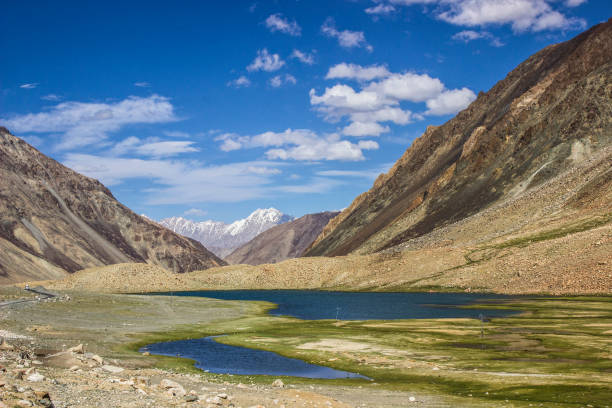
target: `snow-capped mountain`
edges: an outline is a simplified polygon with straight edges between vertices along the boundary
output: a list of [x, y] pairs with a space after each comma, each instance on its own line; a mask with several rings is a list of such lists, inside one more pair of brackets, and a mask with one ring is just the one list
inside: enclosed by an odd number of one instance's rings
[[230, 254], [234, 250], [252, 239], [261, 233], [274, 226], [293, 220], [295, 218], [285, 214], [274, 208], [257, 209], [246, 218], [235, 221], [231, 224], [227, 224], [223, 222], [210, 220], [199, 222], [194, 221], [180, 217], [173, 217], [164, 219], [158, 222], [165, 227], [177, 233], [194, 239], [200, 242], [207, 248], [218, 256], [223, 257]]

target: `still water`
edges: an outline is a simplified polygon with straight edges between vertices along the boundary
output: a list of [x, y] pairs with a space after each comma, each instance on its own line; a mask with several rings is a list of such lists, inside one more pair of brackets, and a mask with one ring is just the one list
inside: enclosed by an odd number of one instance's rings
[[[499, 309], [472, 309], [460, 307], [475, 304], [499, 303], [512, 297], [500, 295], [452, 293], [342, 292], [287, 290], [232, 290], [228, 291], [205, 291], [173, 292], [172, 295], [204, 297], [228, 300], [255, 301], [267, 301], [277, 305], [269, 313], [273, 315], [294, 317], [306, 320], [332, 319], [347, 320], [372, 320], [442, 318], [482, 318], [507, 316], [517, 312]], [[301, 360], [288, 358], [272, 352], [228, 345], [217, 342], [214, 336], [199, 339], [165, 342], [148, 345], [140, 350], [159, 355], [185, 357], [196, 361], [196, 367], [210, 372], [223, 374], [252, 375], [290, 376], [313, 378], [366, 378], [356, 373], [347, 372], [307, 363]], [[170, 293], [158, 293], [165, 296]]]

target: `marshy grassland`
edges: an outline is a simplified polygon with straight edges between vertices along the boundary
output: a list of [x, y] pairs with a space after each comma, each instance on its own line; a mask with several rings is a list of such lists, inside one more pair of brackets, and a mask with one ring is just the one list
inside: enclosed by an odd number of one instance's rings
[[[310, 380], [286, 377], [284, 383], [354, 389], [357, 394], [385, 390], [398, 393], [429, 395], [452, 406], [562, 407], [611, 406], [612, 397], [612, 297], [529, 297], [506, 300], [494, 306], [517, 311], [515, 315], [483, 322], [477, 319], [421, 319], [374, 321], [299, 320], [294, 318], [269, 316], [265, 313], [272, 305], [265, 302], [239, 302], [190, 297], [98, 294], [71, 292], [72, 300], [68, 302], [35, 303], [3, 312], [3, 325], [9, 330], [30, 335], [47, 347], [57, 349], [83, 342], [89, 350], [133, 367], [156, 367], [179, 372], [199, 372], [211, 380], [248, 383], [270, 383], [273, 378], [262, 376], [234, 376], [203, 373], [192, 366], [193, 362], [186, 359], [143, 355], [137, 349], [153, 342], [226, 334], [217, 340], [229, 344], [277, 352], [282, 355], [365, 375], [373, 380]], [[489, 304], [468, 307], [493, 307]]]

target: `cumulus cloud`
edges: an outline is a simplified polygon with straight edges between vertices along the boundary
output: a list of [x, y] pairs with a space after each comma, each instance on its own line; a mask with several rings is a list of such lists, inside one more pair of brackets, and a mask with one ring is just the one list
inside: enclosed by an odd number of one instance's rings
[[37, 83], [24, 83], [19, 86], [19, 88], [24, 89], [32, 89], [37, 88], [39, 84]]
[[259, 71], [261, 70], [269, 72], [276, 71], [283, 67], [285, 63], [278, 54], [270, 54], [266, 48], [258, 50], [256, 58], [254, 60], [247, 68], [248, 71]]
[[394, 74], [378, 82], [371, 83], [363, 90], [383, 95], [398, 100], [407, 100], [413, 102], [422, 102], [438, 95], [444, 88], [443, 83], [438, 78], [433, 78], [426, 74], [417, 74], [408, 72], [401, 74]]
[[398, 104], [398, 102], [387, 98], [382, 94], [371, 91], [364, 91], [358, 92], [348, 85], [339, 84], [330, 88], [326, 88], [323, 94], [319, 96], [313, 88], [309, 93], [311, 105], [315, 106], [319, 112], [323, 113], [326, 119], [333, 122], [338, 120], [344, 116], [359, 112], [371, 112], [379, 110], [390, 105]]
[[343, 135], [360, 137], [367, 136], [379, 136], [380, 134], [389, 132], [390, 128], [387, 126], [383, 126], [376, 122], [363, 122], [355, 121], [350, 124], [342, 130]]
[[215, 139], [221, 142], [220, 150], [231, 151], [240, 149], [263, 148], [271, 148], [264, 153], [269, 160], [289, 160], [308, 161], [331, 160], [356, 161], [364, 159], [363, 150], [373, 150], [378, 148], [378, 143], [371, 141], [361, 141], [357, 143], [353, 143], [346, 140], [341, 140], [339, 134], [333, 134], [322, 136], [308, 129], [288, 129], [283, 132], [274, 132], [270, 131], [252, 136], [243, 136], [235, 134], [224, 134]]
[[387, 77], [391, 74], [385, 66], [381, 65], [373, 65], [365, 67], [355, 64], [340, 63], [330, 68], [325, 78], [328, 79], [336, 79], [340, 78], [349, 79], [354, 79], [362, 81], [369, 81], [375, 79]]
[[169, 99], [158, 95], [152, 95], [145, 98], [131, 96], [121, 101], [110, 103], [64, 102], [57, 105], [46, 111], [14, 116], [10, 118], [0, 120], [0, 124], [21, 133], [53, 133], [62, 135], [62, 141], [56, 148], [65, 149], [85, 146], [99, 143], [107, 139], [109, 133], [117, 131], [124, 126], [132, 124], [143, 124], [164, 123], [178, 120], [174, 112], [174, 108]]
[[[445, 115], [455, 113], [466, 107], [475, 97], [474, 93], [467, 88], [457, 89], [447, 89], [440, 79], [427, 75], [409, 72], [401, 73], [391, 73], [386, 67], [380, 66], [363, 67], [358, 65], [342, 63], [330, 68], [327, 78], [359, 79], [360, 90], [345, 84], [338, 84], [327, 88], [319, 95], [314, 88], [309, 91], [310, 102], [314, 109], [321, 113], [327, 121], [334, 122], [347, 118], [350, 123], [342, 129], [342, 134], [349, 136], [377, 136], [390, 131], [389, 127], [380, 123], [388, 122], [403, 125], [423, 119], [424, 115]], [[425, 103], [427, 110], [422, 113], [414, 113], [400, 105], [405, 102]]]
[[242, 87], [248, 87], [251, 85], [251, 81], [245, 76], [243, 75], [241, 76], [228, 82], [227, 85], [229, 87], [241, 88]]
[[520, 32], [529, 30], [536, 31], [559, 29], [580, 28], [586, 24], [583, 19], [568, 18], [552, 8], [548, 1], [544, 0], [468, 0], [450, 1], [441, 1], [446, 8], [438, 14], [438, 18], [450, 23], [463, 26], [477, 26], [510, 24], [515, 32]]
[[[434, 4], [438, 7], [432, 8], [431, 12], [439, 19], [455, 25], [471, 27], [494, 25], [504, 25], [509, 24], [515, 32], [576, 29], [583, 29], [586, 25], [586, 21], [580, 18], [568, 17], [555, 8], [560, 2], [556, 0], [388, 0], [384, 1], [374, 0], [378, 5], [372, 9], [378, 8], [383, 11], [385, 5], [394, 6], [408, 6], [428, 4]], [[576, 7], [587, 0], [567, 0], [563, 3], [568, 7]]]
[[448, 90], [443, 92], [434, 98], [427, 100], [426, 104], [428, 109], [425, 113], [429, 115], [446, 115], [455, 113], [463, 109], [476, 99], [476, 96], [474, 92], [467, 88], [461, 88], [463, 89]]
[[294, 58], [299, 60], [301, 62], [308, 65], [313, 65], [315, 61], [314, 54], [314, 52], [308, 53], [300, 51], [301, 50], [294, 49], [291, 55], [290, 54], [290, 58]]
[[362, 47], [371, 52], [373, 48], [366, 40], [363, 31], [339, 30], [336, 28], [334, 19], [330, 17], [326, 19], [321, 28], [322, 33], [332, 38], [336, 38], [340, 46], [347, 48]]
[[377, 110], [362, 112], [353, 112], [350, 116], [351, 120], [362, 122], [392, 122], [399, 125], [405, 125], [413, 121], [413, 113], [407, 110], [404, 110], [398, 107], [393, 107], [388, 106]]
[[293, 36], [301, 36], [301, 28], [296, 21], [290, 21], [281, 14], [279, 13], [270, 15], [265, 21], [265, 26], [272, 32], [281, 32]]
[[296, 84], [297, 82], [296, 78], [293, 76], [289, 74], [284, 74], [286, 75], [278, 75], [270, 79], [269, 82], [270, 85], [275, 88], [280, 87], [284, 84]]

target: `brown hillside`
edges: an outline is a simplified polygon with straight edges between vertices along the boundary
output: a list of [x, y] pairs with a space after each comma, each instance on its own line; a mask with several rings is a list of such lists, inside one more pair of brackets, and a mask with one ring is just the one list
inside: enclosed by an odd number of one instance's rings
[[276, 226], [261, 233], [226, 257], [225, 260], [231, 264], [242, 264], [257, 265], [267, 263], [274, 263], [300, 256], [321, 232], [330, 219], [339, 214], [338, 212], [322, 212], [324, 213], [308, 214], [293, 221]]
[[[331, 221], [307, 252], [307, 256], [330, 256], [381, 251], [423, 236], [479, 213], [496, 203], [502, 203], [553, 178], [610, 145], [612, 141], [612, 19], [590, 29], [569, 41], [547, 47], [522, 63], [488, 92], [480, 95], [469, 107], [440, 127], [431, 127], [417, 139], [388, 173], [380, 176], [369, 191], [356, 198], [352, 205]], [[490, 224], [477, 234], [491, 236], [503, 234]], [[524, 221], [530, 221], [533, 214], [525, 214]], [[543, 209], [548, 204], [544, 201], [538, 204]], [[605, 186], [605, 175], [599, 174]]]
[[99, 182], [77, 173], [44, 155], [22, 140], [12, 135], [4, 128], [0, 128], [0, 283], [7, 283], [38, 279], [54, 279], [84, 268], [127, 262], [143, 262], [161, 266], [175, 272], [184, 272], [226, 264], [197, 242], [178, 235], [134, 213], [115, 199], [109, 190]]

